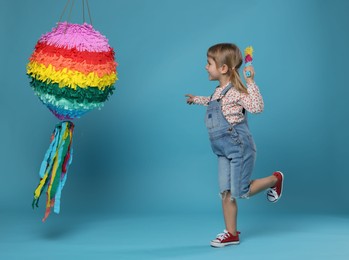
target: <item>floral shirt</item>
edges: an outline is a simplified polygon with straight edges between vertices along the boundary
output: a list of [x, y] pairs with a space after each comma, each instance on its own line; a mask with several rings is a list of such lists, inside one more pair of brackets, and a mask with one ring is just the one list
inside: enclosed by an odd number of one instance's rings
[[[227, 120], [230, 124], [234, 125], [243, 121], [245, 117], [243, 113], [243, 109], [244, 109], [252, 113], [259, 113], [263, 111], [264, 107], [264, 103], [258, 87], [255, 83], [247, 84], [247, 88], [248, 94], [244, 93], [241, 93], [234, 88], [231, 88], [221, 100], [222, 110], [223, 114]], [[194, 104], [197, 104], [207, 106], [211, 98], [211, 97], [195, 96], [194, 99]], [[214, 93], [212, 94], [212, 101], [218, 99], [226, 86], [216, 88]]]

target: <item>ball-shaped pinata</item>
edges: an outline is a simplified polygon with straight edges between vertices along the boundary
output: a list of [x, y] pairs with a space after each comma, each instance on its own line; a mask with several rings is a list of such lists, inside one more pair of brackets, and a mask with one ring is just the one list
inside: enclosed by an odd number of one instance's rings
[[114, 50], [108, 45], [108, 39], [90, 25], [86, 23], [82, 24], [74, 24], [66, 22], [60, 22], [52, 31], [45, 34], [38, 40], [33, 53], [27, 66], [27, 73], [31, 80], [30, 84], [38, 97], [59, 120], [69, 120], [80, 117], [87, 112], [95, 108], [100, 108], [113, 92], [117, 76]]

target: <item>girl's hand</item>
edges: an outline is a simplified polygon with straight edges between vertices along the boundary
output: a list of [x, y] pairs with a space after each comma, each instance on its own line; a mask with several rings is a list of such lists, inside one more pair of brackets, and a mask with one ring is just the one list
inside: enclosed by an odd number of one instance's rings
[[[255, 74], [253, 66], [246, 66], [248, 67], [244, 67], [243, 72], [244, 77], [247, 84], [251, 84], [254, 83], [254, 76]], [[250, 73], [250, 77], [247, 77], [246, 74], [247, 71], [251, 72]]]
[[194, 103], [194, 98], [196, 97], [190, 94], [186, 94], [185, 96], [187, 97], [187, 102], [186, 100], [187, 104], [189, 104], [190, 105]]

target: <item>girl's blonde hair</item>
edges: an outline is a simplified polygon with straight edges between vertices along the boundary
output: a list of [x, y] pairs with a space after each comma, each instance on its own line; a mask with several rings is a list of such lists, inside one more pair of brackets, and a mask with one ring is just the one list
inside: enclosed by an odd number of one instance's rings
[[235, 44], [229, 43], [222, 43], [211, 46], [207, 52], [207, 56], [214, 60], [217, 67], [220, 67], [226, 64], [228, 68], [228, 72], [230, 75], [230, 80], [233, 86], [240, 92], [244, 93], [248, 93], [246, 88], [241, 79], [239, 73], [239, 69], [243, 61], [242, 54], [239, 48]]

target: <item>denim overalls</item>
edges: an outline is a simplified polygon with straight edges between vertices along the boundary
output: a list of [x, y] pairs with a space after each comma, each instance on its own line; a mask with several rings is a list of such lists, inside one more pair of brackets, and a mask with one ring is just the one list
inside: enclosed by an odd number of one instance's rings
[[224, 116], [221, 107], [221, 100], [232, 87], [230, 83], [222, 92], [219, 99], [215, 100], [211, 100], [208, 104], [205, 121], [211, 143], [212, 150], [218, 157], [218, 176], [220, 192], [222, 194], [226, 191], [231, 191], [231, 199], [240, 198], [246, 198], [249, 196], [250, 186], [250, 180], [254, 166], [256, 155], [256, 149], [255, 144], [249, 130], [246, 112], [244, 112], [245, 118], [242, 122], [235, 125], [231, 125]]

